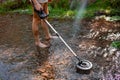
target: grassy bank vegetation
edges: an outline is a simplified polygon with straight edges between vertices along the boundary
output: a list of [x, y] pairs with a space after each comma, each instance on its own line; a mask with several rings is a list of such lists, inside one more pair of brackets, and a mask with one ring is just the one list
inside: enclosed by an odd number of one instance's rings
[[[95, 1], [90, 3], [86, 6], [86, 10], [82, 13], [84, 13], [84, 18], [92, 18], [98, 15], [104, 15], [112, 17], [118, 20], [120, 20], [120, 0], [97, 0]], [[73, 20], [76, 14], [77, 14], [80, 2], [79, 0], [72, 0], [73, 1], [75, 2], [70, 2], [71, 0], [53, 0], [52, 3], [50, 3], [48, 7], [49, 7], [50, 15], [49, 17], [52, 18], [73, 18]], [[32, 15], [32, 7], [30, 3], [29, 4], [29, 0], [14, 0], [16, 1], [7, 0], [7, 1], [1, 4], [0, 5], [0, 14], [8, 13], [12, 13], [27, 14]], [[113, 42], [112, 45], [113, 47], [120, 48], [120, 41], [118, 42]]]
[[[108, 16], [120, 16], [120, 9], [119, 4], [120, 6], [120, 1], [118, 0], [97, 0], [92, 3], [88, 4], [85, 11], [84, 12], [84, 17], [90, 18], [96, 16], [94, 15], [104, 14]], [[50, 16], [50, 17], [54, 17], [63, 18], [68, 17], [72, 18], [76, 15], [78, 6], [75, 5], [78, 5], [80, 1], [79, 0], [75, 1], [74, 0], [74, 4], [71, 0], [53, 0], [52, 3], [49, 4]], [[28, 0], [14, 0], [16, 1], [7, 0], [7, 1], [1, 4], [0, 5], [0, 13], [17, 13], [24, 14], [22, 13], [27, 14], [32, 14], [32, 7], [30, 3], [29, 4]], [[70, 5], [71, 6], [71, 2], [73, 6], [71, 9]]]

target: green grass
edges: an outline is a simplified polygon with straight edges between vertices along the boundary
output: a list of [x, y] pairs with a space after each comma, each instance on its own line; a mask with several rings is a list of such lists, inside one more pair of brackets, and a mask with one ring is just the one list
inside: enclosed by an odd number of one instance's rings
[[106, 11], [110, 12], [111, 10], [111, 6], [110, 8], [109, 3], [102, 0], [97, 0], [96, 2], [92, 3], [88, 6], [87, 6], [85, 14], [85, 17], [94, 17], [94, 13], [97, 11]]
[[32, 7], [33, 6], [29, 5], [28, 6], [23, 9], [24, 8], [19, 8], [14, 10], [8, 11], [11, 13], [15, 13], [26, 14], [30, 14], [31, 16], [33, 9], [32, 11]]
[[50, 16], [48, 17], [55, 18], [71, 18], [75, 16], [75, 11], [63, 9], [64, 8], [58, 8], [60, 9], [56, 8], [55, 9], [51, 9], [49, 10], [50, 12]]
[[112, 47], [119, 48], [120, 50], [120, 41], [113, 41], [111, 44]]
[[[113, 9], [109, 6], [109, 2], [108, 2], [105, 0], [106, 1], [100, 0], [96, 0], [96, 2], [92, 3], [88, 6], [87, 7], [85, 12], [84, 10], [84, 18], [90, 18], [94, 17], [94, 13], [97, 11], [102, 11], [100, 10], [105, 11], [106, 11], [114, 15], [119, 15], [120, 11], [120, 10]], [[48, 17], [55, 18], [64, 18], [69, 17], [70, 18], [74, 18], [77, 13], [77, 11], [75, 10], [65, 9], [61, 7], [62, 8], [51, 8], [50, 4], [49, 6], [50, 16]], [[32, 9], [31, 5], [28, 5], [22, 8], [12, 9], [7, 8], [9, 9], [5, 8], [8, 7], [15, 4], [16, 3], [10, 3], [8, 4], [4, 4], [0, 6], [0, 13], [9, 13], [7, 12], [13, 13], [28, 14], [32, 14]]]
[[[23, 3], [22, 5], [15, 1], [8, 0], [2, 4], [0, 4], [0, 13], [15, 13], [15, 12], [19, 13], [23, 13], [30, 14], [32, 12], [31, 7], [30, 5], [27, 5]], [[24, 1], [26, 0], [22, 0]]]

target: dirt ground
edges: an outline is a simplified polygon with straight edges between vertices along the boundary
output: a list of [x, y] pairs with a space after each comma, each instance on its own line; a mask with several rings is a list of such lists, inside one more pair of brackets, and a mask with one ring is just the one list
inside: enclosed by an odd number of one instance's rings
[[[93, 63], [93, 67], [90, 73], [91, 74], [81, 74], [76, 72], [76, 63], [78, 62], [74, 56], [59, 39], [54, 39], [50, 40], [51, 46], [50, 48], [42, 49], [37, 50], [35, 45], [34, 44], [34, 38], [33, 38], [31, 26], [32, 22], [32, 16], [28, 15], [20, 14], [0, 14], [0, 80], [120, 80], [120, 49], [118, 49], [111, 47], [111, 43], [114, 41], [120, 41], [120, 23], [119, 21], [109, 22], [111, 21], [106, 21], [103, 19], [95, 20], [97, 19], [85, 19], [80, 22], [80, 26], [75, 27], [73, 23], [74, 23], [74, 20], [67, 19], [63, 20], [55, 19], [49, 19], [50, 22], [54, 27], [60, 34], [71, 47], [80, 58], [83, 58], [89, 60]], [[41, 35], [41, 39], [44, 43], [46, 42], [44, 39], [44, 35]], [[40, 28], [40, 34], [44, 34], [41, 27]], [[55, 34], [50, 30], [53, 35]]]

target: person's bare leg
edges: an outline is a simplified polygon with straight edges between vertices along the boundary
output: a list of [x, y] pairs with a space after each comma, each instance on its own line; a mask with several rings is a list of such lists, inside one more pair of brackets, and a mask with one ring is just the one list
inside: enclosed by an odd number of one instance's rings
[[50, 34], [48, 26], [44, 21], [45, 20], [41, 20], [41, 25], [45, 33], [45, 37], [46, 39], [50, 39], [51, 38], [51, 34]]
[[35, 40], [35, 45], [41, 47], [41, 48], [45, 48], [48, 47], [48, 46], [40, 42], [39, 37], [39, 29], [38, 28], [39, 20], [38, 20], [35, 18], [33, 18], [32, 29]]
[[41, 26], [42, 26], [46, 36], [46, 40], [55, 39], [59, 38], [57, 37], [59, 36], [52, 36], [49, 31], [49, 27], [45, 21], [43, 20], [41, 20]]
[[[41, 26], [42, 26], [45, 33], [46, 39], [46, 40], [50, 40], [52, 38], [59, 38], [56, 36], [52, 36], [49, 31], [49, 28], [47, 27], [49, 27], [44, 20], [41, 19]], [[48, 3], [41, 4], [43, 7], [44, 12], [47, 14], [49, 14], [48, 7]], [[46, 19], [47, 19], [47, 18], [46, 17]]]

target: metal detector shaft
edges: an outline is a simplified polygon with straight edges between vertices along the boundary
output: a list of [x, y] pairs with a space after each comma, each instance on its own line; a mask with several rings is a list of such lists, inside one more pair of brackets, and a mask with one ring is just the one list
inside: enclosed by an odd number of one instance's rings
[[66, 46], [73, 54], [79, 62], [78, 63], [76, 67], [77, 67], [77, 71], [80, 70], [80, 72], [83, 71], [89, 71], [90, 72], [91, 67], [92, 69], [92, 63], [90, 61], [81, 59], [79, 58], [78, 57], [76, 54], [71, 48], [64, 40], [60, 35], [53, 27], [45, 18], [44, 20], [46, 23], [55, 33]]
[[71, 48], [60, 35], [53, 27], [45, 18], [44, 20], [47, 24], [55, 33], [66, 46], [73, 54], [79, 61], [81, 60], [77, 57], [76, 53], [71, 49]]

